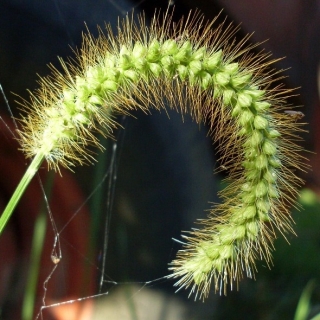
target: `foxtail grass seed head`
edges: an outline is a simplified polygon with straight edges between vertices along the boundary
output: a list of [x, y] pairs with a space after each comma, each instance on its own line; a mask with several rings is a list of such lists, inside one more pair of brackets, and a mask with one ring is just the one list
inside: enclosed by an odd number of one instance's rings
[[215, 25], [215, 21], [208, 22], [197, 11], [177, 23], [173, 23], [171, 14], [165, 12], [163, 20], [159, 14], [155, 15], [149, 28], [142, 15], [137, 25], [130, 17], [125, 18], [119, 26], [117, 35], [113, 34], [110, 26], [95, 39], [89, 33], [84, 36], [82, 48], [76, 52], [77, 64], [61, 61], [64, 72], [60, 72], [52, 66], [52, 75], [40, 79], [39, 89], [31, 94], [30, 102], [24, 103], [27, 114], [20, 120], [23, 128], [19, 131], [21, 146], [27, 157], [33, 157], [39, 153], [44, 155], [50, 167], [56, 170], [61, 166], [68, 167], [93, 160], [93, 156], [86, 152], [86, 147], [93, 144], [101, 148], [94, 134], [96, 130], [110, 137], [117, 126], [114, 116], [118, 114], [127, 114], [137, 109], [148, 110], [165, 108], [164, 101], [181, 113], [190, 113], [196, 122], [208, 122], [213, 139], [220, 142], [219, 151], [228, 162], [230, 184], [221, 193], [224, 202], [212, 208], [208, 218], [201, 222], [202, 228], [192, 231], [186, 236], [187, 242], [170, 265], [171, 277], [180, 279], [175, 284], [179, 287], [190, 287], [197, 297], [203, 298], [208, 295], [211, 282], [216, 290], [225, 292], [227, 285], [237, 285], [243, 276], [254, 277], [256, 259], [264, 258], [268, 264], [271, 259], [271, 252], [277, 229], [282, 233], [292, 231], [289, 207], [295, 201], [297, 187], [303, 183], [296, 175], [296, 169], [305, 168], [304, 160], [299, 154], [303, 149], [294, 142], [301, 128], [299, 121], [303, 114], [296, 111], [287, 110], [286, 99], [292, 92], [279, 86], [272, 90], [270, 84], [277, 75], [269, 67], [274, 61], [269, 60], [269, 54], [251, 52], [256, 45], [248, 45], [249, 35], [237, 45], [233, 38], [238, 29], [231, 26]]

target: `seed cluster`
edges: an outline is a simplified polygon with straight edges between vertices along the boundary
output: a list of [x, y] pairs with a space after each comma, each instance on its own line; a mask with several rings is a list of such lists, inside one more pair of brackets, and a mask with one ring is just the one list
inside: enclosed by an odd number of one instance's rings
[[228, 41], [236, 31], [229, 26], [223, 33], [223, 24], [213, 30], [212, 23], [204, 24], [202, 16], [196, 14], [177, 24], [172, 24], [170, 14], [165, 17], [163, 25], [158, 24], [159, 17], [155, 16], [150, 28], [146, 27], [142, 17], [139, 25], [134, 25], [128, 17], [119, 28], [117, 37], [110, 30], [95, 40], [89, 35], [85, 37], [83, 48], [78, 53], [78, 67], [62, 62], [64, 73], [53, 70], [52, 76], [41, 80], [40, 89], [32, 95], [29, 107], [32, 111], [22, 121], [25, 128], [20, 132], [22, 146], [28, 157], [41, 153], [55, 169], [61, 164], [67, 167], [91, 158], [84, 149], [89, 144], [99, 144], [90, 129], [100, 130], [109, 136], [117, 125], [113, 118], [115, 114], [127, 114], [134, 109], [148, 110], [152, 106], [158, 109], [165, 106], [164, 99], [178, 111], [190, 113], [197, 122], [209, 121], [213, 138], [220, 142], [220, 149], [228, 160], [231, 183], [221, 194], [224, 199], [224, 203], [213, 208], [207, 220], [202, 222], [204, 228], [190, 232], [190, 236], [184, 236], [189, 241], [170, 265], [174, 277], [182, 277], [176, 285], [189, 287], [201, 296], [207, 296], [212, 278], [217, 289], [228, 283], [238, 282], [245, 270], [248, 276], [254, 275], [254, 260], [262, 255], [269, 263], [275, 227], [282, 232], [291, 231], [289, 206], [295, 199], [298, 185], [303, 182], [292, 172], [291, 166], [298, 168], [303, 162], [298, 153], [302, 149], [292, 141], [299, 128], [282, 110], [286, 107], [285, 95], [289, 92], [281, 88], [269, 89], [272, 78], [272, 71], [267, 71], [269, 55], [253, 55], [244, 46], [245, 40], [237, 46]]

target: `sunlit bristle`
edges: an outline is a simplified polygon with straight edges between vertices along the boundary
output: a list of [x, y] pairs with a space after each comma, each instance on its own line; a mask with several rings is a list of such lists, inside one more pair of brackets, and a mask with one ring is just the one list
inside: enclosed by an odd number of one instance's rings
[[288, 232], [293, 232], [289, 209], [295, 202], [299, 188], [304, 182], [296, 176], [296, 170], [306, 170], [305, 160], [300, 154], [303, 149], [299, 146], [302, 112], [291, 110], [286, 101], [293, 93], [281, 85], [273, 85], [281, 79], [279, 72], [270, 68], [277, 60], [270, 60], [270, 54], [262, 52], [256, 54], [251, 51], [258, 45], [249, 44], [250, 35], [239, 42], [234, 41], [238, 28], [223, 23], [215, 27], [216, 21], [206, 22], [205, 17], [198, 12], [192, 13], [178, 23], [174, 23], [171, 14], [166, 12], [163, 17], [157, 13], [148, 27], [143, 14], [136, 24], [130, 16], [121, 21], [115, 36], [109, 25], [96, 39], [89, 33], [84, 36], [82, 48], [76, 51], [76, 61], [67, 62], [61, 61], [63, 73], [52, 67], [51, 75], [39, 81], [39, 89], [32, 94], [29, 102], [23, 102], [27, 114], [20, 120], [24, 128], [19, 132], [22, 149], [29, 158], [42, 153], [50, 166], [57, 170], [61, 166], [69, 167], [94, 160], [93, 155], [87, 152], [87, 145], [95, 145], [102, 148], [93, 133], [98, 131], [110, 137], [118, 126], [113, 115], [129, 114], [138, 109], [148, 112], [152, 108], [158, 110], [170, 107], [183, 114], [189, 113], [197, 123], [205, 122], [209, 125], [210, 135], [218, 144], [221, 166], [227, 168], [229, 173], [229, 186], [220, 193], [223, 203], [213, 207], [207, 219], [200, 222], [202, 229], [193, 230], [184, 238], [186, 242], [170, 266], [173, 273], [171, 277], [180, 278], [177, 282], [177, 287], [190, 288], [197, 298], [204, 298], [209, 294], [211, 281], [215, 291], [225, 294], [227, 286], [236, 287], [244, 276], [254, 278], [256, 270], [255, 261], [262, 258], [270, 265], [274, 239], [278, 230], [284, 235]]

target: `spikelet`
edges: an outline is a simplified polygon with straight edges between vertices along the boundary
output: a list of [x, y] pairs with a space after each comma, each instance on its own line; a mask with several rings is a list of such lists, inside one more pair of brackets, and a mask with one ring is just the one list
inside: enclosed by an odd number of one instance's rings
[[264, 53], [254, 54], [250, 51], [256, 45], [248, 45], [249, 35], [238, 43], [234, 40], [237, 29], [231, 25], [214, 27], [215, 21], [206, 23], [204, 17], [196, 11], [175, 25], [170, 14], [166, 13], [161, 23], [159, 14], [155, 15], [149, 28], [143, 15], [136, 25], [129, 16], [119, 24], [117, 37], [112, 32], [110, 26], [95, 39], [89, 34], [84, 36], [83, 45], [76, 55], [77, 63], [60, 62], [65, 72], [61, 73], [53, 67], [51, 76], [40, 79], [40, 88], [32, 95], [30, 103], [25, 103], [28, 113], [21, 121], [24, 128], [20, 131], [22, 149], [29, 158], [41, 153], [47, 159], [49, 166], [57, 170], [60, 165], [67, 167], [94, 159], [85, 149], [90, 144], [100, 146], [93, 133], [99, 131], [110, 137], [117, 124], [113, 117], [118, 114], [130, 114], [133, 110], [141, 109], [148, 113], [149, 108], [160, 109], [169, 106], [183, 114], [190, 113], [196, 122], [208, 122], [213, 139], [219, 142], [219, 151], [222, 163], [229, 168], [229, 186], [220, 193], [223, 203], [212, 208], [208, 218], [200, 222], [202, 228], [192, 231], [185, 237], [186, 243], [170, 266], [173, 273], [170, 277], [180, 277], [176, 286], [188, 288], [199, 298], [207, 297], [212, 281], [215, 290], [226, 290], [227, 285], [237, 284], [243, 276], [254, 277], [256, 259], [263, 258], [269, 264], [277, 229], [283, 234], [293, 232], [289, 208], [297, 197], [297, 188], [304, 182], [294, 174], [297, 169], [306, 167], [300, 153], [303, 149], [296, 144], [301, 125], [291, 117], [285, 100], [292, 92], [280, 86], [270, 87], [273, 82], [280, 79], [278, 72], [270, 69], [270, 55]]

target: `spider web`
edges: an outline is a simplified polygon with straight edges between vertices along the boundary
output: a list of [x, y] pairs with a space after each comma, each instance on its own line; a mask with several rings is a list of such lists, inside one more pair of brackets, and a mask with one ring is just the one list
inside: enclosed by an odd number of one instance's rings
[[[75, 169], [75, 175], [88, 195], [81, 200], [62, 223], [57, 216], [57, 208], [53, 207], [54, 199], [50, 199], [50, 192], [46, 190], [44, 177], [38, 175], [37, 179], [41, 190], [49, 223], [48, 231], [51, 237], [51, 248], [44, 247], [42, 255], [51, 260], [51, 267], [47, 268], [45, 280], [41, 284], [43, 290], [37, 292], [36, 308], [34, 315], [34, 319], [88, 319], [88, 311], [91, 319], [187, 319], [187, 314], [191, 315], [189, 306], [184, 300], [186, 295], [182, 294], [180, 298], [174, 297], [173, 282], [167, 279], [167, 265], [173, 258], [180, 245], [175, 243], [172, 238], [178, 238], [181, 230], [189, 230], [192, 223], [203, 211], [208, 206], [207, 201], [216, 193], [211, 179], [204, 178], [212, 172], [199, 172], [189, 163], [175, 164], [180, 155], [174, 148], [178, 143], [183, 150], [192, 141], [197, 155], [201, 153], [203, 144], [199, 144], [199, 140], [204, 138], [204, 133], [186, 117], [176, 138], [171, 137], [177, 131], [176, 124], [181, 122], [181, 115], [170, 114], [171, 121], [167, 120], [167, 115], [155, 114], [151, 118], [138, 113], [139, 121], [124, 117], [118, 120], [126, 130], [118, 130], [114, 140], [105, 141], [106, 151], [94, 168], [94, 172], [85, 173], [84, 169]], [[71, 267], [82, 262], [94, 279], [89, 279], [90, 293], [80, 293], [75, 297], [55, 297], [50, 292], [52, 284], [67, 287], [79, 280], [69, 272], [63, 262], [69, 258]], [[71, 242], [67, 235], [73, 231], [72, 225], [77, 219], [82, 220], [85, 210], [91, 211], [89, 218], [99, 222], [88, 233], [89, 237], [93, 237], [92, 230], [97, 233], [92, 242], [94, 253], [79, 249], [76, 242]], [[197, 200], [204, 206], [200, 209], [190, 196], [199, 186], [191, 185], [181, 191], [177, 205], [173, 199], [175, 195], [161, 194], [170, 181], [186, 181], [183, 177], [190, 168], [195, 171], [190, 174], [203, 184], [202, 200]], [[151, 127], [153, 133], [152, 148], [164, 152], [169, 141], [174, 145], [164, 157], [167, 162], [164, 166], [146, 164], [148, 151], [149, 135], [141, 132]], [[108, 0], [109, 5], [116, 10], [117, 14], [121, 17], [134, 8], [135, 12], [145, 0], [130, 5], [124, 1]], [[55, 0], [56, 14], [59, 18], [72, 45], [74, 41], [63, 8], [62, 2]], [[13, 128], [17, 128], [13, 112], [1, 86], [2, 93], [11, 120], [0, 118], [10, 135], [15, 136]], [[146, 184], [142, 191], [131, 185], [126, 184], [126, 179], [133, 180], [140, 176], [138, 170], [144, 166], [157, 172], [151, 180], [146, 172], [139, 182], [138, 186]], [[151, 240], [153, 232], [168, 238], [156, 245], [156, 252], [150, 253], [144, 244]], [[144, 204], [146, 210], [155, 206], [149, 214], [149, 219], [142, 224], [137, 220], [146, 218], [135, 214], [136, 201]], [[170, 218], [171, 211], [187, 211], [186, 217]], [[153, 273], [145, 273], [146, 267], [154, 268], [164, 258], [164, 263]], [[122, 221], [113, 224], [116, 215], [113, 211], [122, 211]], [[203, 159], [203, 167], [210, 168], [210, 153], [207, 149], [207, 159]], [[121, 256], [121, 250], [126, 253], [132, 250], [139, 256]], [[150, 184], [163, 175], [167, 178], [157, 182], [156, 188]], [[143, 162], [131, 168], [131, 158]], [[86, 183], [86, 177], [97, 174], [92, 183]], [[128, 221], [132, 225], [135, 231], [126, 231]], [[100, 214], [95, 218], [97, 202], [100, 206]], [[169, 205], [161, 207], [160, 203], [169, 199]], [[197, 315], [197, 304], [193, 302], [192, 308]], [[191, 136], [182, 136], [180, 130], [185, 131]], [[67, 256], [71, 250], [76, 260]], [[133, 146], [140, 137], [141, 145]], [[137, 153], [144, 152], [144, 156], [137, 158]], [[151, 309], [141, 306], [150, 303]], [[63, 177], [55, 177], [62, 180], [68, 173], [63, 173]], [[173, 202], [174, 206], [169, 212], [168, 208]], [[116, 190], [118, 183], [122, 193]], [[200, 133], [197, 137], [193, 137], [194, 132]], [[130, 152], [128, 156], [122, 157], [122, 154]], [[117, 170], [124, 166], [124, 172]], [[161, 213], [164, 207], [168, 212]], [[215, 308], [212, 302], [209, 309]], [[170, 191], [176, 187], [174, 182]], [[126, 272], [117, 272], [119, 268]], [[161, 136], [161, 141], [154, 142]], [[189, 162], [194, 161], [191, 155]], [[165, 240], [167, 245], [161, 245]], [[163, 127], [166, 122], [165, 133]], [[133, 193], [136, 200], [132, 200]], [[210, 145], [209, 141], [203, 143]], [[136, 241], [136, 245], [131, 244]]]

